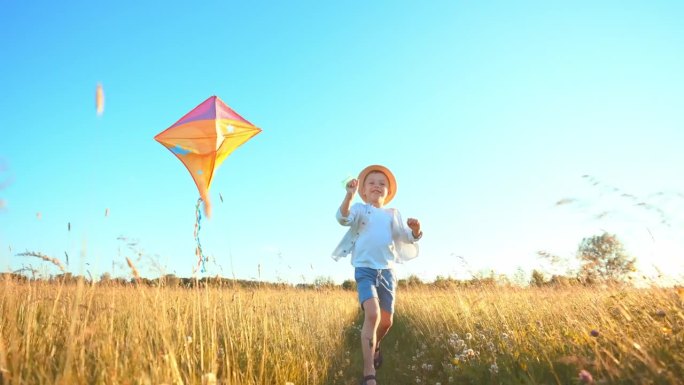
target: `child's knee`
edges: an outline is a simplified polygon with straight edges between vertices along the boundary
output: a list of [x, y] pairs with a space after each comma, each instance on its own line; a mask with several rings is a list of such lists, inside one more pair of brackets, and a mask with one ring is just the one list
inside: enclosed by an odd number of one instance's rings
[[368, 312], [368, 310], [365, 314], [364, 318], [366, 323], [368, 323], [372, 325], [379, 325], [380, 319], [380, 317], [378, 313]]
[[383, 329], [388, 329], [392, 326], [393, 322], [392, 318], [385, 318], [383, 317], [380, 322], [380, 327], [385, 328]]

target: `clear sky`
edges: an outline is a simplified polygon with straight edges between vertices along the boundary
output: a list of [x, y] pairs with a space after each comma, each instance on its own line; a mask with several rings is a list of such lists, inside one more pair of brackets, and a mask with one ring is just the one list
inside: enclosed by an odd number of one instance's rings
[[[35, 258], [15, 255], [27, 249], [70, 261], [69, 270], [76, 274], [131, 276], [124, 259], [129, 256], [145, 276], [156, 276], [161, 272], [190, 277], [196, 264], [194, 231], [197, 190], [184, 165], [152, 138], [213, 94], [264, 131], [239, 148], [219, 167], [210, 192], [214, 204], [212, 219], [203, 220], [200, 235], [204, 252], [212, 258], [206, 274], [300, 282], [327, 275], [339, 282], [354, 276], [348, 259], [334, 262], [329, 255], [346, 231], [333, 217], [345, 193], [342, 180], [377, 162], [392, 169], [400, 185], [392, 206], [423, 223], [420, 258], [399, 267], [399, 277], [415, 274], [429, 281], [439, 274], [459, 277], [488, 268], [506, 274], [545, 266], [535, 253], [541, 249], [571, 259], [581, 239], [607, 231], [617, 234], [645, 271], [652, 273], [654, 264], [675, 277], [684, 273], [684, 179], [681, 172], [684, 161], [684, 3], [677, 1], [428, 1], [272, 1], [69, 1], [65, 2], [1, 0], [0, 9], [0, 262], [3, 272], [31, 266], [51, 275], [56, 269]], [[104, 115], [95, 114], [95, 88], [101, 82], [105, 96]]]

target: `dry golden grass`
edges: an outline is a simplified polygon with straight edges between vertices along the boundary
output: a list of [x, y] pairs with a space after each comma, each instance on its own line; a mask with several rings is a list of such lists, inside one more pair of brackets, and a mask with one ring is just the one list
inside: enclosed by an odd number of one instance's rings
[[673, 289], [595, 288], [576, 287], [559, 289], [461, 289], [441, 291], [431, 290], [413, 290], [402, 294], [397, 312], [407, 322], [406, 329], [415, 336], [410, 358], [400, 365], [405, 374], [428, 384], [437, 383], [567, 384], [580, 382], [579, 373], [583, 370], [585, 380], [589, 374], [596, 383], [653, 384], [684, 384], [684, 310], [682, 292]]
[[0, 283], [0, 384], [225, 384], [325, 384], [331, 360], [343, 350], [343, 330], [353, 323], [359, 312], [353, 293], [282, 290], [259, 290], [198, 288], [194, 289], [131, 287], [107, 287], [37, 283], [20, 283], [7, 280]]
[[[359, 339], [361, 316], [354, 292], [270, 289], [114, 287], [0, 280], [0, 384], [244, 384], [277, 385], [358, 384], [361, 373]], [[382, 344], [386, 362], [377, 374], [381, 384], [580, 384], [580, 372], [601, 384], [681, 384], [684, 377], [684, 292], [668, 289], [574, 288], [556, 289], [471, 288], [467, 289], [400, 289], [394, 327]]]

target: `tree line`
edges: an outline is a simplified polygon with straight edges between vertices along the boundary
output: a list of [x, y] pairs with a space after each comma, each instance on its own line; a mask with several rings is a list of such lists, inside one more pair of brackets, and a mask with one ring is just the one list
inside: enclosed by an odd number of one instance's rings
[[[492, 270], [489, 274], [477, 274], [469, 279], [456, 279], [451, 277], [437, 276], [433, 282], [425, 282], [415, 275], [398, 280], [398, 287], [403, 288], [430, 287], [441, 288], [498, 286], [523, 286], [527, 285], [540, 287], [549, 286], [590, 285], [608, 283], [629, 283], [630, 274], [635, 272], [636, 258], [629, 255], [616, 235], [605, 232], [603, 234], [586, 237], [580, 243], [575, 256], [580, 264], [579, 270], [567, 272], [561, 275], [556, 274], [549, 277], [538, 269], [533, 270], [528, 282], [520, 282], [520, 279], [512, 280], [509, 276], [495, 274]], [[120, 286], [141, 285], [153, 287], [222, 287], [267, 288], [330, 289], [338, 288], [349, 290], [356, 290], [356, 283], [352, 280], [346, 280], [338, 286], [331, 277], [317, 277], [312, 284], [305, 283], [295, 284], [279, 282], [270, 282], [219, 277], [188, 278], [167, 274], [154, 279], [138, 277], [131, 278], [111, 277], [109, 273], [105, 273], [96, 281], [66, 272], [47, 278], [31, 279], [20, 273], [1, 273], [0, 278], [21, 281], [37, 280], [70, 284], [82, 281], [92, 284], [107, 286]], [[539, 255], [554, 264], [558, 263], [562, 258], [540, 250]]]

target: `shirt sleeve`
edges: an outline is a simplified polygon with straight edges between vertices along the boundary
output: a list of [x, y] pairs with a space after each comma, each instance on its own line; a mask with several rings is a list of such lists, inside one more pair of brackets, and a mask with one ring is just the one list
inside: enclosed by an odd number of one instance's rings
[[401, 215], [398, 210], [394, 210], [393, 236], [395, 240], [400, 241], [406, 243], [414, 243], [422, 238], [422, 232], [418, 237], [414, 237], [412, 230], [405, 225], [402, 219]]
[[343, 216], [339, 207], [336, 214], [336, 218], [339, 223], [344, 226], [351, 226], [351, 225], [354, 221], [356, 217], [358, 212], [359, 205], [360, 204], [356, 203], [351, 206], [349, 215], [346, 217]]
[[417, 238], [413, 237], [412, 232], [403, 222], [400, 214], [397, 209], [394, 212], [393, 231], [393, 235], [397, 252], [397, 263], [403, 263], [417, 257], [419, 253], [419, 249], [417, 241], [422, 235]]
[[413, 235], [413, 231], [409, 228], [408, 229], [408, 236], [410, 241], [412, 242], [416, 242], [422, 238], [422, 230], [420, 233], [418, 237], [416, 237]]

